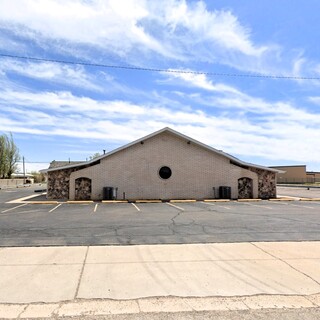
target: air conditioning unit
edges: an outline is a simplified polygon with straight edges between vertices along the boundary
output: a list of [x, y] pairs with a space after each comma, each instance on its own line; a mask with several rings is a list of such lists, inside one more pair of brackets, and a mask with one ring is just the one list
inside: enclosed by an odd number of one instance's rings
[[231, 187], [227, 186], [220, 186], [219, 189], [219, 198], [222, 199], [231, 199]]

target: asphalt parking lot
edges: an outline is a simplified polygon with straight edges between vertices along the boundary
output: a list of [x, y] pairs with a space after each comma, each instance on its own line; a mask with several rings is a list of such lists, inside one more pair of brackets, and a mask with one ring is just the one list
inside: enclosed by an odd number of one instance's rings
[[70, 204], [66, 203], [50, 204], [8, 203], [8, 201], [33, 193], [33, 188], [19, 190], [0, 190], [0, 246], [80, 245], [161, 244], [203, 243], [222, 242], [279, 241], [297, 241], [320, 240], [320, 201], [277, 201], [241, 202], [234, 201], [209, 203], [205, 202], [177, 203], [108, 203]]
[[313, 186], [305, 186], [301, 187], [293, 186], [278, 186], [277, 188], [277, 192], [278, 196], [287, 196], [296, 197], [315, 198], [320, 198], [320, 186], [315, 187]]

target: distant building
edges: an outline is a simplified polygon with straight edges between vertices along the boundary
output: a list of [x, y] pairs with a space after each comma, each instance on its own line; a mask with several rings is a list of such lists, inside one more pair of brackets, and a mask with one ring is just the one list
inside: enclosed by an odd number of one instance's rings
[[87, 162], [73, 163], [53, 162], [47, 170], [48, 178], [47, 197], [53, 199], [65, 198], [72, 200], [78, 200], [127, 199], [131, 200], [142, 199], [159, 199], [164, 200], [177, 199], [234, 198], [261, 198], [266, 199], [276, 197], [276, 174], [278, 170], [244, 162], [228, 154], [204, 144], [169, 128], [165, 128]]
[[280, 183], [311, 183], [320, 182], [320, 172], [318, 172], [306, 171], [306, 165], [290, 165], [288, 166], [273, 166], [269, 168], [271, 168], [283, 171], [283, 172], [277, 174], [277, 182]]
[[307, 171], [306, 174], [307, 178], [307, 182], [315, 183], [316, 182], [320, 182], [320, 172]]
[[16, 173], [15, 173], [11, 175], [11, 179], [0, 179], [0, 189], [10, 188], [15, 187], [22, 186], [25, 184], [33, 184], [34, 182], [34, 176], [31, 174]]
[[31, 174], [25, 173], [27, 174], [19, 173], [13, 173], [11, 176], [12, 179], [21, 179], [22, 184], [24, 181], [27, 184], [33, 184], [34, 182], [34, 176]]

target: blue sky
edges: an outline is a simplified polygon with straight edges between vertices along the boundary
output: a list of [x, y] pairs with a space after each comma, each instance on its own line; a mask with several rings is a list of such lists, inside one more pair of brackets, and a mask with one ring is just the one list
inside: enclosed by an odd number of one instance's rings
[[[21, 154], [26, 158], [28, 171], [45, 167], [51, 160], [85, 160], [95, 153], [110, 150], [167, 126], [249, 162], [265, 165], [306, 164], [309, 170], [320, 171], [320, 111], [320, 80], [276, 79], [235, 76], [220, 76], [200, 74], [138, 71], [67, 64], [0, 57], [0, 133], [12, 132]], [[190, 1], [170, 0], [153, 1], [141, 0], [19, 0], [0, 0], [0, 54], [110, 65], [242, 75], [262, 74], [293, 77], [320, 77], [320, 68], [318, 15], [320, 4], [317, 0], [271, 0], [267, 1], [237, 0]]]

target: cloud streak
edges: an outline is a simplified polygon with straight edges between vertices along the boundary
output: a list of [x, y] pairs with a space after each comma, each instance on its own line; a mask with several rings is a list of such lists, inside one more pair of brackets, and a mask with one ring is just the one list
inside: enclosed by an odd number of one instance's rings
[[[317, 92], [312, 90], [320, 84], [316, 81], [308, 83], [297, 81], [268, 82], [263, 79], [221, 78], [202, 74], [141, 72], [116, 69], [105, 69], [63, 64], [6, 59], [2, 57], [0, 67], [0, 131], [10, 131], [37, 138], [49, 137], [53, 140], [70, 139], [74, 145], [85, 140], [93, 143], [105, 141], [113, 145], [126, 143], [163, 127], [169, 126], [213, 146], [239, 156], [264, 158], [267, 165], [269, 160], [310, 161], [320, 157], [320, 152], [314, 147], [319, 139], [320, 114], [317, 107], [320, 103]], [[258, 31], [254, 29], [231, 9], [213, 9], [203, 1], [167, 0], [160, 1], [142, 0], [41, 0], [1, 0], [0, 5], [0, 51], [61, 60], [77, 60], [116, 65], [132, 65], [162, 69], [201, 70], [221, 73], [256, 72], [302, 76], [313, 72], [320, 73], [320, 64], [307, 59], [303, 50], [287, 49], [270, 38], [260, 38], [256, 36]]]
[[[284, 108], [282, 115], [278, 114], [279, 108], [274, 108], [267, 113], [263, 111], [263, 115], [258, 123], [244, 114], [233, 111], [215, 115], [211, 115], [201, 110], [186, 111], [182, 110], [173, 110], [168, 106], [159, 107], [151, 103], [137, 104], [122, 100], [112, 100], [96, 101], [87, 97], [78, 97], [69, 92], [48, 93], [48, 92], [39, 93], [8, 91], [1, 95], [0, 104], [1, 110], [0, 130], [27, 134], [71, 137], [78, 140], [85, 139], [104, 140], [114, 144], [128, 142], [165, 126], [170, 126], [218, 148], [224, 148], [227, 152], [247, 156], [252, 155], [259, 156], [269, 159], [288, 159], [292, 157], [302, 161], [308, 159], [308, 153], [300, 150], [311, 152], [311, 147], [305, 144], [306, 139], [315, 143], [320, 137], [318, 126], [320, 122], [320, 115], [311, 114], [306, 111], [302, 111], [282, 102], [277, 103]], [[263, 109], [272, 106], [260, 99], [259, 101]], [[313, 156], [320, 156], [320, 151], [312, 150]], [[242, 106], [245, 111], [250, 111], [244, 103]], [[306, 126], [305, 119], [309, 119]], [[295, 148], [291, 149], [294, 143]], [[314, 125], [310, 127], [310, 122]]]

